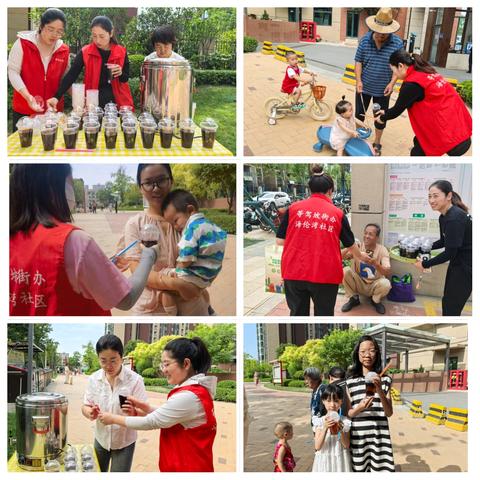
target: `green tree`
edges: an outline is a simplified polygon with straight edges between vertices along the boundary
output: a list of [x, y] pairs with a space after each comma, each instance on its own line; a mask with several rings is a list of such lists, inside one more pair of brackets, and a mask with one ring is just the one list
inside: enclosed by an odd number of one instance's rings
[[233, 209], [236, 190], [236, 164], [223, 164], [203, 163], [194, 165], [193, 170], [193, 174], [204, 184], [206, 189], [215, 188], [217, 185], [218, 192], [224, 194], [226, 197], [228, 205], [228, 213], [233, 213]]
[[132, 207], [139, 207], [143, 205], [143, 198], [137, 185], [132, 183], [127, 186], [124, 197], [124, 205]]
[[83, 179], [74, 179], [73, 182], [74, 191], [75, 199], [76, 204], [79, 204], [85, 207], [85, 187]]
[[254, 373], [257, 372], [262, 374], [262, 376], [272, 376], [272, 367], [269, 363], [265, 362], [260, 362], [256, 359], [252, 358], [250, 355], [245, 353], [244, 356], [244, 378], [253, 378]]
[[353, 349], [359, 338], [363, 335], [363, 331], [359, 329], [351, 329], [347, 330], [334, 330], [324, 337], [319, 352], [322, 370], [325, 371], [334, 366], [339, 366], [345, 369], [347, 369], [350, 364], [351, 366]]
[[100, 368], [100, 365], [97, 354], [92, 342], [90, 340], [87, 345], [82, 345], [83, 351], [83, 363], [87, 369], [87, 374], [91, 374]]
[[97, 191], [96, 195], [97, 201], [105, 207], [112, 203], [114, 199], [112, 193], [114, 188], [112, 182], [106, 182], [105, 187]]
[[82, 356], [80, 352], [76, 351], [70, 356], [69, 357], [68, 362], [68, 366], [71, 368], [80, 368], [82, 360]]
[[290, 346], [294, 347], [297, 345], [290, 343], [281, 343], [276, 349], [276, 357], [277, 359], [281, 357], [286, 348]]
[[126, 167], [120, 166], [117, 171], [111, 174], [112, 182], [112, 190], [113, 190], [112, 194], [118, 194], [119, 196], [120, 203], [124, 203], [125, 193], [128, 188], [130, 183], [133, 182], [133, 178], [126, 174]]
[[[38, 346], [43, 349], [47, 345], [50, 340], [50, 335], [52, 331], [52, 325], [47, 323], [34, 323], [34, 343]], [[27, 342], [28, 338], [28, 324], [23, 324], [9, 323], [7, 329], [8, 342]]]
[[146, 343], [136, 339], [134, 340], [129, 340], [126, 344], [124, 348], [124, 356], [128, 356], [128, 354], [134, 351], [136, 347], [139, 343]]
[[285, 347], [283, 354], [278, 358], [283, 364], [283, 366], [288, 372], [291, 378], [295, 372], [302, 369], [303, 364], [301, 352], [301, 348], [295, 345]]
[[236, 343], [236, 328], [235, 324], [215, 324], [211, 325], [205, 324], [199, 324], [188, 334], [188, 338], [199, 337], [204, 341], [209, 352], [212, 358], [212, 363], [215, 365], [222, 363], [229, 363], [233, 361], [235, 357]]

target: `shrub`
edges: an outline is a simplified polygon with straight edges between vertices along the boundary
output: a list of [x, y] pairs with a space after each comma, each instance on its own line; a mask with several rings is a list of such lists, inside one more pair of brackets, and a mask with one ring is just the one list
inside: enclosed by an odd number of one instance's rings
[[129, 69], [130, 79], [136, 78], [140, 78], [141, 71], [141, 67], [144, 60], [144, 56], [140, 54], [130, 54], [128, 55], [129, 63]]
[[225, 231], [230, 234], [235, 234], [236, 230], [236, 215], [220, 214], [217, 215], [213, 214], [208, 214], [207, 217], [209, 220], [216, 224]]
[[135, 109], [139, 109], [140, 107], [140, 79], [138, 78], [130, 78], [128, 81], [130, 88], [135, 107]]
[[252, 382], [255, 380], [252, 378], [245, 377], [244, 380], [244, 382]]
[[288, 385], [289, 387], [300, 388], [305, 387], [305, 384], [303, 380], [291, 380], [289, 384]]
[[236, 402], [236, 389], [226, 388], [217, 388], [214, 400], [217, 401], [232, 402]]
[[155, 368], [151, 367], [150, 367], [143, 370], [141, 375], [144, 377], [149, 378], [156, 378], [157, 376], [157, 371]]
[[467, 80], [459, 84], [457, 88], [460, 95], [465, 102], [471, 107], [472, 105], [473, 99], [472, 86], [472, 82], [471, 80]]
[[144, 378], [144, 385], [147, 386], [164, 386], [164, 387], [168, 386], [168, 382], [167, 382], [166, 378]]
[[257, 48], [258, 44], [258, 42], [255, 38], [247, 36], [244, 36], [244, 53], [246, 53], [255, 52]]
[[217, 383], [217, 389], [236, 389], [236, 381], [232, 380], [224, 380]]
[[303, 370], [299, 370], [294, 373], [293, 378], [297, 380], [303, 380], [304, 378], [304, 374]]
[[236, 70], [194, 70], [194, 76], [196, 85], [236, 85]]
[[282, 386], [288, 387], [289, 385], [293, 380], [291, 379], [285, 379], [284, 381], [283, 379]]

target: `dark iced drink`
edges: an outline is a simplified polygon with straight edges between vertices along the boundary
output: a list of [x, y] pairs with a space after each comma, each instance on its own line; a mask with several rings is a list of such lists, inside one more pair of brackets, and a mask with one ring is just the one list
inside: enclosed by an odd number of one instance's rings
[[19, 130], [19, 134], [20, 144], [22, 148], [27, 148], [31, 146], [32, 145], [33, 135], [33, 130], [34, 129], [31, 128], [27, 129]]

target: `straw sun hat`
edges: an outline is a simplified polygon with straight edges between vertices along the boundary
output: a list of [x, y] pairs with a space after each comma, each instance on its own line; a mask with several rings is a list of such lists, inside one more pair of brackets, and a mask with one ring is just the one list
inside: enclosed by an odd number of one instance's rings
[[370, 30], [378, 33], [385, 34], [393, 33], [400, 29], [400, 25], [397, 21], [393, 19], [393, 15], [392, 8], [380, 8], [375, 15], [370, 16], [366, 18], [366, 23]]

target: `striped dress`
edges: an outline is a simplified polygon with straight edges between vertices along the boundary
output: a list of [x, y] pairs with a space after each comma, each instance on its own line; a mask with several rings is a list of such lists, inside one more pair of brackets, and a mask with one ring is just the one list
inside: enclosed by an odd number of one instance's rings
[[[350, 436], [352, 463], [352, 471], [357, 472], [380, 471], [386, 471], [395, 472], [392, 446], [389, 429], [388, 419], [385, 414], [379, 397], [376, 392], [373, 402], [370, 407], [353, 418]], [[351, 399], [351, 407], [355, 408], [365, 396], [365, 381], [363, 376], [360, 377], [350, 378], [346, 380], [347, 389]], [[382, 385], [383, 391], [387, 394], [390, 390], [392, 381], [390, 377], [382, 376]]]

